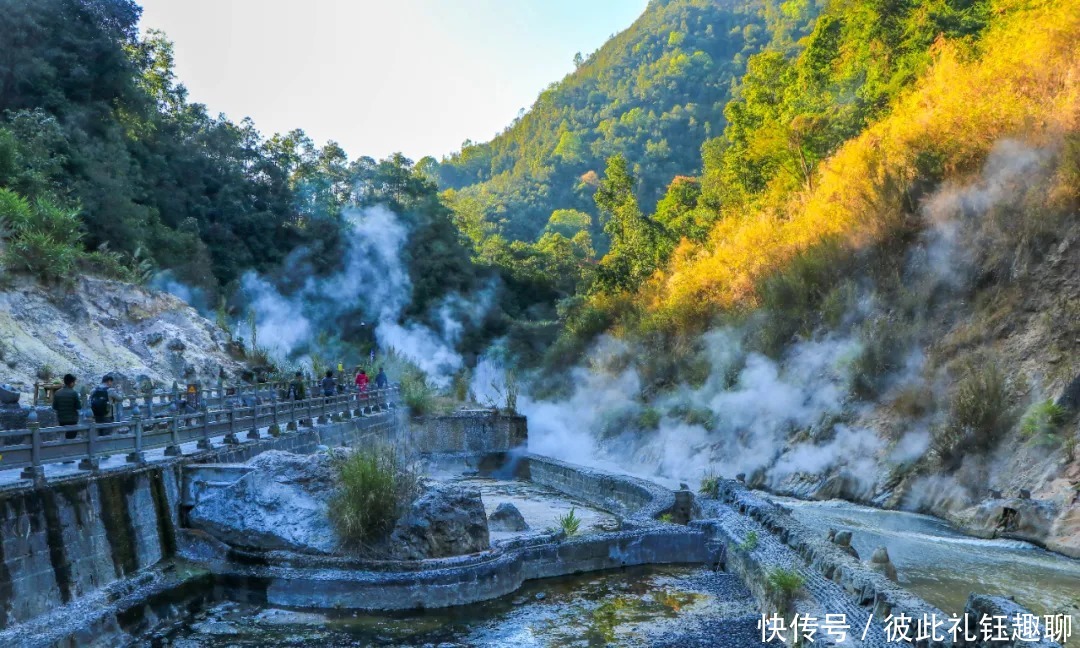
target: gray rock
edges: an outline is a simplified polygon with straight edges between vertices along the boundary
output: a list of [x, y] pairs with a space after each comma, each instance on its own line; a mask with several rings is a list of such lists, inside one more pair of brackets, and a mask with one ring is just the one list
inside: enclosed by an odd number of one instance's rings
[[874, 570], [884, 575], [892, 581], [898, 581], [897, 572], [888, 554], [886, 547], [882, 546], [875, 549], [869, 562], [869, 567]]
[[501, 502], [488, 518], [489, 525], [489, 529], [495, 531], [508, 531], [512, 532], [529, 530], [529, 526], [525, 521], [521, 513], [514, 504], [507, 502]]
[[326, 503], [335, 486], [334, 453], [299, 455], [278, 451], [266, 451], [250, 461], [253, 470], [235, 483], [196, 505], [189, 514], [190, 526], [207, 532], [229, 545], [264, 550], [283, 549], [303, 552], [325, 554], [333, 552], [338, 544], [328, 516]]
[[1052, 500], [1013, 498], [988, 500], [976, 507], [967, 524], [968, 529], [977, 535], [984, 537], [1006, 537], [1024, 540], [1040, 544], [1045, 544], [1054, 537], [1055, 522], [1062, 512], [1060, 505]]
[[453, 556], [483, 551], [491, 548], [487, 519], [479, 490], [475, 488], [465, 488], [442, 484], [430, 485], [411, 505], [395, 526], [390, 538], [391, 552], [398, 559], [415, 560]]
[[145, 341], [146, 345], [151, 347], [155, 346], [159, 344], [163, 341], [164, 337], [162, 333], [158, 332], [151, 332], [146, 336]]
[[847, 530], [841, 531], [835, 531], [830, 528], [828, 539], [841, 549], [856, 559], [860, 558], [855, 548], [851, 546], [852, 532]]
[[178, 338], [174, 338], [168, 342], [167, 347], [170, 351], [182, 352], [187, 348], [183, 341]]

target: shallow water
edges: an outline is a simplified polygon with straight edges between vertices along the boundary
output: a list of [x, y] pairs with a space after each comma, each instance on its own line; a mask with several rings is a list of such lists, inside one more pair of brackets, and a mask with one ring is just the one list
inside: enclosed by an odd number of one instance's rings
[[717, 645], [742, 646], [754, 644], [757, 608], [747, 589], [734, 577], [702, 567], [664, 566], [629, 568], [527, 583], [516, 593], [492, 601], [448, 609], [409, 613], [323, 615], [224, 602], [195, 616], [184, 628], [169, 635], [163, 643], [179, 648], [241, 646], [417, 646], [447, 644], [463, 646], [505, 647], [648, 646]]
[[969, 592], [1000, 595], [1013, 595], [1016, 601], [1038, 614], [1069, 613], [1074, 616], [1074, 628], [1080, 620], [1080, 561], [1049, 552], [1025, 542], [1001, 539], [980, 539], [965, 535], [940, 519], [914, 513], [876, 509], [840, 501], [808, 502], [775, 496], [768, 497], [790, 508], [797, 519], [824, 535], [829, 528], [853, 531], [852, 544], [865, 561], [877, 546], [885, 546], [898, 572], [900, 583], [947, 613], [962, 613]]
[[507, 502], [515, 505], [530, 528], [524, 532], [490, 531], [491, 542], [494, 542], [527, 533], [560, 528], [560, 518], [573, 510], [576, 518], [580, 520], [580, 534], [614, 528], [618, 522], [614, 516], [546, 487], [526, 481], [505, 480], [483, 477], [457, 477], [451, 480], [458, 484], [476, 487], [480, 490], [486, 512], [489, 516], [500, 503]]

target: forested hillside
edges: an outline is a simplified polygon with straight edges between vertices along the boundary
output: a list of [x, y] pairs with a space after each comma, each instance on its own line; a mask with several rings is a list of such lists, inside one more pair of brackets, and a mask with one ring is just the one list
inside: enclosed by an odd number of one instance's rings
[[639, 20], [591, 54], [576, 60], [576, 71], [544, 90], [532, 107], [490, 143], [466, 143], [461, 151], [438, 163], [427, 159], [423, 166], [451, 191], [448, 197], [461, 218], [488, 234], [497, 234], [510, 240], [534, 240], [551, 220], [556, 229], [561, 215], [552, 216], [556, 210], [577, 210], [593, 216], [589, 231], [595, 236], [601, 232], [592, 195], [607, 158], [618, 153], [630, 160], [640, 200], [650, 211], [675, 175], [695, 175], [701, 170], [701, 143], [722, 132], [726, 124], [724, 107], [730, 98], [733, 83], [744, 73], [748, 58], [770, 43], [781, 51], [790, 51], [816, 15], [817, 8], [812, 0], [719, 0], [653, 0]]
[[[1080, 5], [1074, 0], [885, 3], [844, 0], [825, 5], [809, 34], [796, 49], [767, 48], [752, 57], [726, 108], [723, 134], [705, 141], [702, 174], [676, 178], [654, 210], [642, 198], [631, 158], [611, 156], [594, 194], [611, 245], [573, 298], [561, 302], [561, 337], [547, 352], [547, 372], [533, 384], [530, 427], [553, 454], [565, 447], [675, 476], [744, 474], [751, 484], [818, 498], [840, 497], [934, 512], [971, 526], [987, 493], [1024, 487], [1049, 511], [1043, 540], [1074, 547], [1080, 483], [1080, 253], [1080, 58]], [[586, 443], [574, 431], [590, 430]], [[564, 368], [577, 365], [570, 382]]]
[[[488, 282], [493, 274], [473, 265], [435, 185], [399, 155], [379, 162], [367, 157], [350, 158], [333, 141], [319, 147], [300, 130], [265, 137], [249, 119], [236, 123], [187, 100], [185, 87], [174, 76], [172, 46], [163, 33], [138, 34], [139, 6], [130, 0], [0, 0], [0, 219], [3, 229], [3, 260], [6, 271], [32, 273], [48, 283], [61, 284], [82, 272], [141, 282], [155, 280], [176, 287], [206, 310], [216, 310], [226, 327], [247, 319], [252, 296], [241, 288], [246, 272], [262, 277], [286, 298], [301, 291], [306, 282], [345, 272], [356, 213], [371, 205], [387, 205], [407, 229], [407, 243], [398, 249], [407, 270], [405, 304], [393, 317], [439, 323], [436, 311], [444, 300]], [[318, 323], [321, 332], [349, 333], [363, 349], [371, 343], [371, 328], [359, 327], [379, 315], [370, 305], [346, 304]]]

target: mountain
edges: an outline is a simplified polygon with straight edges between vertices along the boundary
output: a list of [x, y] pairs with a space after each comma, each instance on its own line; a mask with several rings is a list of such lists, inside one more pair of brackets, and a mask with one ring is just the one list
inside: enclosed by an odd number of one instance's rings
[[[748, 58], [769, 44], [788, 49], [809, 28], [818, 9], [812, 2], [793, 0], [781, 3], [770, 0], [654, 0], [630, 27], [578, 62], [577, 70], [542, 91], [533, 107], [487, 144], [466, 142], [462, 150], [437, 163], [429, 159], [424, 166], [448, 192], [451, 204], [486, 223], [488, 231], [509, 239], [531, 241], [541, 233], [555, 210], [571, 209], [597, 216], [593, 195], [607, 158], [619, 153], [632, 162], [632, 170], [640, 184], [635, 188], [644, 205], [651, 210], [675, 176], [699, 174], [701, 167], [700, 147], [706, 139], [724, 132], [724, 106], [731, 97], [733, 83], [744, 74]], [[592, 233], [601, 231], [593, 217]]]

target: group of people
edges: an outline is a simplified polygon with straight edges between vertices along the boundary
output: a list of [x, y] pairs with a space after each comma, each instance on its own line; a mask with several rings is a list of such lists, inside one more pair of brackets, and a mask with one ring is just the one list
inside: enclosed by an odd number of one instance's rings
[[[58, 424], [62, 426], [72, 426], [78, 424], [83, 407], [82, 398], [75, 388], [77, 380], [75, 376], [69, 373], [63, 377], [63, 387], [56, 391], [52, 400], [52, 408], [56, 413]], [[120, 398], [114, 387], [115, 379], [107, 373], [100, 382], [88, 395], [89, 405], [96, 424], [111, 423], [115, 421], [115, 404]], [[298, 371], [289, 386], [288, 397], [293, 400], [305, 400], [306, 394], [303, 373]], [[328, 370], [320, 383], [321, 390], [324, 396], [334, 396], [338, 391], [338, 384], [333, 371]], [[368, 391], [371, 380], [362, 367], [357, 373], [354, 380], [355, 385], [360, 394]], [[381, 366], [373, 381], [376, 389], [386, 389], [389, 385], [389, 379]], [[67, 438], [75, 438], [76, 431], [66, 432]]]
[[[306, 398], [306, 393], [303, 372], [297, 371], [288, 389], [288, 398], [292, 400], [302, 400]], [[333, 370], [327, 370], [324, 377], [319, 384], [322, 395], [328, 397], [336, 395], [339, 391], [339, 385]], [[363, 393], [368, 391], [372, 381], [364, 369], [360, 368], [354, 378], [354, 383], [358, 392]], [[389, 385], [389, 381], [384, 369], [380, 367], [374, 379], [375, 389], [386, 389]]]
[[[83, 407], [82, 400], [75, 388], [77, 380], [75, 376], [69, 373], [63, 377], [63, 387], [53, 395], [52, 408], [56, 413], [58, 424], [62, 426], [78, 425], [80, 414]], [[96, 423], [101, 424], [115, 422], [115, 403], [119, 400], [119, 396], [114, 390], [114, 378], [110, 375], [106, 374], [102, 379], [101, 383], [90, 392], [88, 398], [91, 411]], [[65, 433], [68, 438], [74, 438], [76, 433], [73, 431]]]

